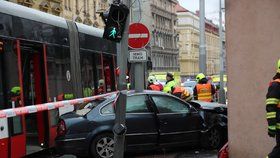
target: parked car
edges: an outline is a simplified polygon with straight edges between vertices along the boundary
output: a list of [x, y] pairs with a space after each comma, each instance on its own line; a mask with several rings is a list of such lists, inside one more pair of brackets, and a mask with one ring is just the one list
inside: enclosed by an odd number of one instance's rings
[[[225, 118], [226, 107], [212, 103], [210, 104], [196, 101], [188, 103], [176, 97], [166, 93], [153, 91], [145, 91], [141, 93], [131, 91], [127, 93], [126, 120], [127, 131], [126, 134], [126, 151], [140, 151], [153, 150], [164, 147], [169, 147], [186, 145], [193, 146], [202, 145], [208, 148], [217, 148], [225, 142], [227, 125], [227, 121]], [[102, 100], [95, 101], [82, 105], [83, 109], [73, 112], [61, 116], [58, 127], [58, 135], [56, 139], [56, 150], [62, 154], [71, 154], [79, 156], [90, 156], [100, 158], [108, 158], [113, 157], [114, 149], [113, 151], [114, 143], [112, 130], [115, 118], [114, 109], [114, 105], [116, 97], [112, 97]]]

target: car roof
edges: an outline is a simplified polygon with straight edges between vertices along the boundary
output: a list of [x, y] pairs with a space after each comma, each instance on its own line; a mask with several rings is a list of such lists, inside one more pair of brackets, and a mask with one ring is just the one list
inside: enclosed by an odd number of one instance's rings
[[163, 95], [169, 95], [171, 94], [159, 91], [147, 90], [142, 91], [144, 92], [137, 92], [134, 90], [129, 90], [131, 91], [127, 91], [127, 94], [128, 96], [138, 94], [148, 94]]
[[[174, 96], [168, 93], [163, 92], [159, 91], [145, 90], [142, 92], [136, 92], [135, 90], [131, 90], [129, 91], [125, 91], [127, 92], [126, 95], [129, 96], [137, 95], [146, 94], [153, 95], [151, 94], [158, 95], [166, 95], [174, 97]], [[107, 104], [115, 100], [115, 99], [117, 95], [115, 94], [113, 94], [109, 96], [103, 98], [104, 100], [103, 102], [98, 105], [99, 107], [100, 105], [103, 106], [105, 104]]]

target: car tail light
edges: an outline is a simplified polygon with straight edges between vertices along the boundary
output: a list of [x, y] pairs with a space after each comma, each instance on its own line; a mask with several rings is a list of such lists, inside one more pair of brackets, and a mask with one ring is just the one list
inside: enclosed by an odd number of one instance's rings
[[57, 134], [58, 136], [62, 136], [66, 134], [66, 125], [64, 121], [62, 120], [60, 121], [59, 121], [57, 130]]
[[228, 143], [224, 145], [219, 152], [219, 154], [218, 158], [229, 158], [228, 147]]

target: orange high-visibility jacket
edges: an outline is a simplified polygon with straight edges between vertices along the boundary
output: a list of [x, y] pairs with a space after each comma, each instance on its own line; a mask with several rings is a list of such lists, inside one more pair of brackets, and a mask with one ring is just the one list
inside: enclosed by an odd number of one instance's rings
[[156, 91], [161, 91], [161, 87], [158, 85], [152, 84], [148, 86], [148, 89]]
[[198, 84], [196, 85], [198, 100], [209, 102], [213, 101], [212, 100], [211, 85], [210, 83], [205, 83], [207, 84]]

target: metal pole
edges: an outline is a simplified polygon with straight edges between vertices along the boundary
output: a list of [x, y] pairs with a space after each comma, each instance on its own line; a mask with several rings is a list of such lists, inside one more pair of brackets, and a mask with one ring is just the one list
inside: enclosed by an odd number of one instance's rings
[[200, 7], [199, 11], [200, 19], [200, 44], [199, 49], [200, 47], [199, 52], [199, 71], [202, 73], [206, 74], [206, 53], [205, 36], [205, 0], [200, 0]]
[[[132, 63], [132, 67], [134, 71], [134, 72], [131, 73], [134, 74], [134, 85], [133, 83], [136, 92], [142, 92], [144, 89], [144, 64], [141, 62], [135, 62], [137, 63]], [[132, 22], [139, 22], [141, 20], [140, 17], [141, 15], [136, 18], [134, 18], [133, 17]], [[136, 7], [140, 8], [139, 9], [139, 10], [138, 13], [141, 14], [141, 10], [140, 9], [143, 9], [138, 5], [142, 5], [141, 4], [135, 3]], [[135, 17], [136, 15], [134, 14], [133, 16]]]
[[144, 76], [144, 67], [143, 63], [136, 63], [134, 64], [135, 66], [135, 91], [138, 92], [142, 92], [144, 89], [144, 80], [143, 82], [144, 78], [143, 80]]
[[[114, 133], [114, 143], [115, 141], [114, 148], [114, 158], [123, 158], [124, 156], [124, 147], [126, 128], [125, 123], [125, 119], [126, 99], [126, 91], [127, 87], [126, 78], [127, 60], [128, 50], [128, 29], [130, 21], [130, 18], [127, 18], [125, 27], [122, 39], [120, 44], [117, 45], [117, 63], [120, 69], [120, 75], [118, 79], [118, 90], [120, 90], [119, 97], [117, 101], [115, 116], [115, 123], [113, 131]], [[130, 6], [130, 0], [123, 0], [123, 4], [127, 5], [125, 6]]]
[[225, 104], [226, 100], [225, 99], [224, 82], [224, 59], [223, 42], [223, 34], [222, 17], [222, 5], [221, 1], [223, 0], [220, 0], [219, 17], [219, 34], [220, 50], [220, 81], [219, 98], [219, 103]]

